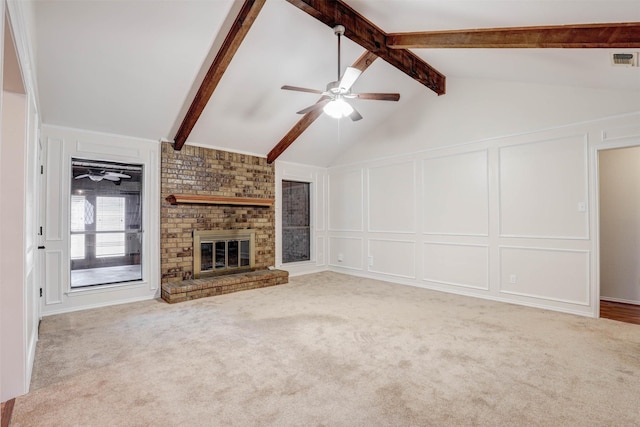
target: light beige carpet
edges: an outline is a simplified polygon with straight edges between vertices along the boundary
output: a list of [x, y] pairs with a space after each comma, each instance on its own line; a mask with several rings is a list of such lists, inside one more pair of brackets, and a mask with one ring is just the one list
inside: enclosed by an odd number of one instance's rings
[[444, 426], [448, 425], [579, 426], [636, 426], [640, 424], [640, 326], [603, 319], [598, 320], [453, 295], [332, 273], [291, 278], [290, 284], [169, 305], [161, 301], [144, 302], [43, 318], [31, 393], [17, 399], [12, 426]]

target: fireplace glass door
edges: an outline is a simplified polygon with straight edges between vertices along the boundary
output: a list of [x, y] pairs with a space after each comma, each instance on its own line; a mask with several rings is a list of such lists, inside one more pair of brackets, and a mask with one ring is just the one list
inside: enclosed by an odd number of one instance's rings
[[221, 240], [213, 242], [200, 242], [201, 270], [203, 272], [213, 271], [215, 265], [215, 270], [246, 267], [250, 265], [250, 240]]
[[252, 247], [254, 238], [254, 233], [249, 230], [231, 230], [227, 231], [194, 231], [194, 275], [197, 279], [201, 275], [210, 275], [230, 273], [241, 270], [251, 269], [253, 265]]

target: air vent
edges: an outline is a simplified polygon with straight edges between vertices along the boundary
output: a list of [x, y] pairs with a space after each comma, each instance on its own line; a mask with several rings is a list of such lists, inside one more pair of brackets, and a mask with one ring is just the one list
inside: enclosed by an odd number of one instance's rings
[[611, 62], [613, 66], [617, 66], [636, 67], [638, 66], [638, 52], [632, 53], [611, 53]]

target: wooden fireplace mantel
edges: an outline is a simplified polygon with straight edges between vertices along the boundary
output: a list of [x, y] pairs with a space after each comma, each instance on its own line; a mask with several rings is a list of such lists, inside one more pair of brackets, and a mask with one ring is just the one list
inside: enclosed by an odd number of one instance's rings
[[230, 205], [251, 206], [268, 207], [274, 205], [274, 199], [260, 198], [249, 198], [235, 197], [215, 196], [201, 195], [179, 194], [173, 194], [166, 197], [166, 199], [171, 205], [184, 204], [199, 204], [222, 205]]

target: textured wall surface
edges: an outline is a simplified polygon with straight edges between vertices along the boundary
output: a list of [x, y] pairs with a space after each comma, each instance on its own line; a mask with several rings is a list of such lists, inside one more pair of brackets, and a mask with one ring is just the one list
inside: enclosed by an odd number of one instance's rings
[[217, 230], [250, 229], [256, 230], [255, 269], [264, 269], [275, 264], [275, 207], [255, 207], [249, 206], [170, 204], [164, 199], [171, 194], [183, 194], [254, 198], [275, 198], [275, 181], [274, 166], [267, 164], [266, 159], [257, 157], [198, 147], [184, 146], [181, 151], [175, 151], [169, 143], [164, 143], [162, 147], [161, 190], [161, 265], [162, 283], [180, 281], [191, 277], [193, 265], [193, 230]]

